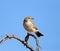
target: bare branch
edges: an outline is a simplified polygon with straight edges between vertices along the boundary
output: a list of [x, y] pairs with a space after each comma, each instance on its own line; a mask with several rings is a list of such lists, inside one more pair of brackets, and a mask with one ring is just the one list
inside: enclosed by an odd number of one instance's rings
[[0, 42], [0, 44], [7, 40], [8, 39], [9, 39], [13, 38], [17, 40], [23, 44], [32, 51], [34, 51], [34, 49], [29, 45], [27, 44], [29, 43], [27, 43], [20, 38], [14, 35], [7, 35], [7, 36], [3, 38]]
[[29, 36], [35, 37], [34, 38], [36, 41], [36, 46], [37, 44], [36, 51], [39, 51], [40, 48], [39, 43], [38, 37], [35, 36], [35, 35], [27, 33], [27, 36], [25, 38], [25, 42], [27, 42], [29, 38]]
[[14, 35], [6, 35], [0, 42], [0, 44], [7, 40], [8, 39], [14, 38], [15, 39], [19, 41], [20, 42], [29, 49], [31, 50], [29, 51], [34, 51], [34, 50], [29, 44], [28, 46], [28, 42], [27, 42], [29, 38], [29, 36], [31, 36], [35, 39], [36, 43], [36, 47], [37, 45], [36, 50], [37, 51], [39, 51], [40, 48], [39, 43], [38, 37], [35, 36], [35, 35], [27, 33], [27, 36], [25, 37], [25, 41], [24, 41], [20, 38]]

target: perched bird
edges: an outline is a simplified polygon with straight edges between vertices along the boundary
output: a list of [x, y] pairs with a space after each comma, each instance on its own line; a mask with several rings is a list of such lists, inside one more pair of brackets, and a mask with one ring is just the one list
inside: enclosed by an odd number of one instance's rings
[[38, 28], [32, 23], [33, 18], [29, 16], [28, 16], [24, 19], [23, 23], [23, 27], [24, 25], [25, 31], [26, 29], [29, 34], [32, 32], [34, 32], [37, 36], [38, 37], [43, 36], [43, 34], [39, 32]]

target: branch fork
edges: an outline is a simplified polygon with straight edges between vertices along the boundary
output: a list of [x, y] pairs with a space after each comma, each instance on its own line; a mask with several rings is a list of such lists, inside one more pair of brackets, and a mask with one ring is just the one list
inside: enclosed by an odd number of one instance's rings
[[27, 34], [25, 38], [25, 40], [23, 40], [20, 38], [14, 35], [6, 35], [1, 41], [0, 39], [0, 44], [1, 44], [7, 40], [8, 39], [12, 39], [13, 38], [17, 40], [23, 44], [25, 46], [27, 46], [25, 47], [31, 50], [29, 51], [34, 51], [33, 47], [31, 47], [28, 43], [29, 36], [31, 36], [36, 40], [36, 44], [37, 48], [36, 46], [36, 51], [39, 51], [40, 47], [39, 45], [39, 41], [37, 37], [35, 35], [31, 34]]

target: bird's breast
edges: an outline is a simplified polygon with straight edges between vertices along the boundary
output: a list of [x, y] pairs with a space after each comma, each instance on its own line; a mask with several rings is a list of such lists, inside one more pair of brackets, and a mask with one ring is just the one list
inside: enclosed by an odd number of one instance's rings
[[25, 29], [30, 32], [32, 32], [33, 31], [31, 27], [32, 22], [31, 24], [31, 22], [26, 22], [23, 24]]

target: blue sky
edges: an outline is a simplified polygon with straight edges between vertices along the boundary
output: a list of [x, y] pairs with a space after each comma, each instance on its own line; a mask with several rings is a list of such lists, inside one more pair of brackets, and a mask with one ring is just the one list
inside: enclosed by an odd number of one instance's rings
[[[39, 50], [44, 51], [60, 51], [60, 39], [59, 41], [60, 37], [60, 26], [59, 28], [60, 24], [60, 1], [58, 0], [0, 0], [0, 40], [7, 34], [12, 34], [16, 35], [24, 40], [25, 35], [26, 37], [26, 33], [25, 28], [24, 30], [22, 23], [23, 25], [23, 19], [27, 16], [31, 16], [36, 19], [33, 20], [33, 21], [37, 26], [40, 32], [44, 34], [44, 37], [39, 38], [40, 42], [40, 46], [43, 47]], [[0, 45], [0, 51], [13, 51], [11, 50], [16, 51], [28, 51], [30, 50], [23, 46], [20, 42], [19, 42], [14, 39], [10, 39], [12, 40], [8, 40], [4, 42], [4, 43]], [[29, 44], [30, 44], [35, 47], [35, 43], [34, 45], [35, 41], [34, 38], [30, 37], [29, 42], [28, 40]]]

